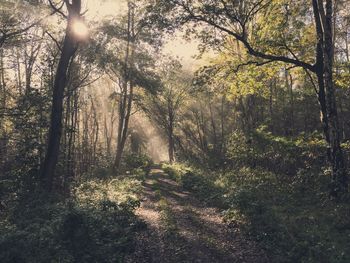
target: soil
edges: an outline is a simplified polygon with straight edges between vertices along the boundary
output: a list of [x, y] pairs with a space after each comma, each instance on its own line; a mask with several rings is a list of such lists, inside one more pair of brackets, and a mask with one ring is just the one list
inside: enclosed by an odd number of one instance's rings
[[217, 208], [209, 207], [184, 189], [159, 168], [153, 168], [143, 184], [143, 191], [140, 193], [142, 202], [141, 207], [137, 210], [137, 214], [147, 225], [147, 229], [139, 233], [137, 237], [135, 251], [127, 260], [127, 262], [144, 263], [159, 262], [163, 263], [194, 262], [214, 263], [217, 262], [264, 263], [268, 261], [263, 252], [258, 248], [256, 244], [245, 237], [239, 229], [231, 227], [224, 222], [220, 212]]

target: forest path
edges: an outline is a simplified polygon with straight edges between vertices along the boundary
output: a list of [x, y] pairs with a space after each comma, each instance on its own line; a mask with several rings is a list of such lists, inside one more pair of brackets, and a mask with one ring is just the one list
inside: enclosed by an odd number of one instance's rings
[[126, 262], [140, 263], [161, 262], [159, 263], [182, 262], [207, 262], [213, 263], [218, 262], [222, 263], [229, 262], [252, 262], [256, 263], [263, 262], [267, 262], [253, 243], [248, 241], [241, 235], [237, 229], [231, 229], [222, 221], [222, 217], [217, 209], [209, 207], [203, 204], [190, 193], [185, 191], [162, 170], [158, 168], [153, 168], [143, 184], [143, 191], [141, 195], [142, 202], [141, 207], [137, 210], [137, 214], [147, 225], [147, 229], [139, 233], [136, 242], [136, 250]]

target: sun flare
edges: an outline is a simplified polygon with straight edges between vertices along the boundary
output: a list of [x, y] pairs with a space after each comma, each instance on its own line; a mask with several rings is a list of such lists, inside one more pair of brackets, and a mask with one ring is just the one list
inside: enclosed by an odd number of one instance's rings
[[80, 39], [86, 39], [89, 35], [89, 30], [87, 26], [83, 21], [77, 20], [78, 21], [74, 21], [72, 25], [72, 30], [74, 34], [74, 35]]

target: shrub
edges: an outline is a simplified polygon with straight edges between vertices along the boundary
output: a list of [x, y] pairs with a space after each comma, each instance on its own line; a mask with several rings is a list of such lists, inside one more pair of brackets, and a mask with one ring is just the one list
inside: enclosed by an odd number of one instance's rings
[[152, 160], [146, 155], [142, 154], [129, 154], [124, 157], [124, 159], [125, 165], [127, 169], [149, 169], [152, 164]]
[[220, 197], [223, 193], [222, 188], [214, 184], [214, 179], [213, 175], [209, 171], [197, 169], [192, 167], [187, 166], [184, 164], [175, 164], [171, 165], [167, 164], [163, 164], [162, 168], [169, 176], [171, 178], [179, 183], [185, 190], [193, 192], [198, 198], [205, 202], [209, 204], [219, 206], [217, 207], [222, 207], [223, 203]]
[[[77, 187], [69, 201], [51, 200], [41, 196], [21, 201], [8, 217], [0, 221], [0, 262], [8, 263], [18, 262], [123, 262], [124, 256], [133, 250], [133, 240], [135, 232], [144, 227], [133, 212], [140, 204], [135, 192], [141, 183], [134, 179], [104, 181], [100, 180], [87, 182]], [[104, 193], [99, 196], [98, 192]]]
[[[350, 240], [350, 224], [349, 217], [344, 215], [349, 213], [349, 204], [336, 204], [331, 201], [314, 185], [320, 185], [320, 176], [300, 173], [296, 181], [282, 183], [272, 174], [266, 173], [263, 177], [260, 170], [255, 170], [256, 176], [250, 176], [245, 180], [238, 179], [236, 186], [232, 181], [235, 177], [230, 173], [231, 188], [225, 197], [226, 203], [231, 207], [224, 212], [226, 221], [241, 228], [246, 233], [258, 242], [267, 252], [272, 262], [335, 262], [350, 262], [350, 251], [347, 244]], [[254, 174], [254, 169], [249, 171]]]

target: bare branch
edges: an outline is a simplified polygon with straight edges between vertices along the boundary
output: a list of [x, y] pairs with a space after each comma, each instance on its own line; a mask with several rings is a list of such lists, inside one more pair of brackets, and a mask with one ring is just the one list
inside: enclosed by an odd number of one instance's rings
[[63, 16], [63, 17], [67, 19], [67, 15], [63, 13], [62, 9], [65, 3], [69, 1], [64, 0], [63, 2], [62, 0], [62, 3], [60, 7], [56, 7], [53, 3], [52, 0], [49, 0], [49, 3], [51, 7], [54, 11], [54, 13], [58, 13]]
[[62, 51], [61, 44], [54, 38], [50, 32], [46, 31], [45, 32], [54, 42], [59, 50]]

